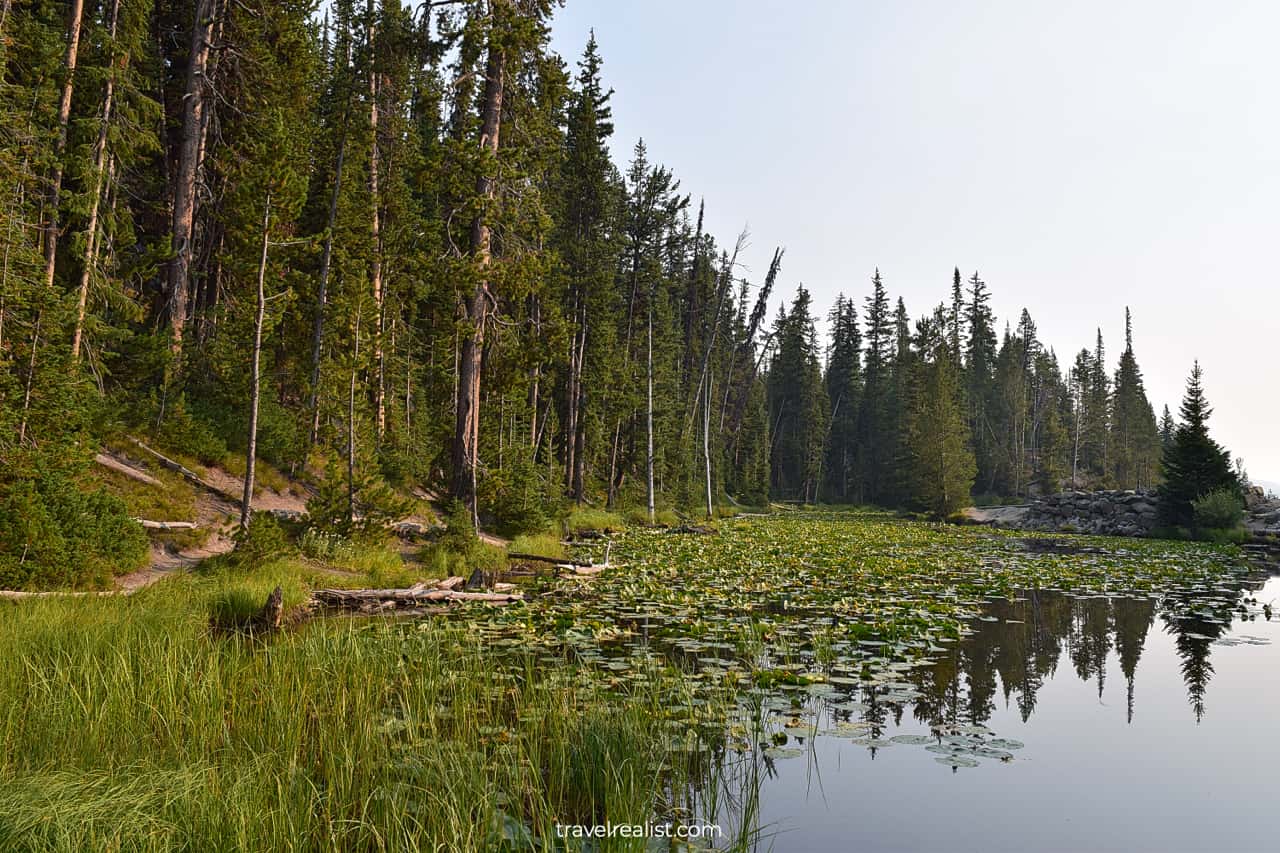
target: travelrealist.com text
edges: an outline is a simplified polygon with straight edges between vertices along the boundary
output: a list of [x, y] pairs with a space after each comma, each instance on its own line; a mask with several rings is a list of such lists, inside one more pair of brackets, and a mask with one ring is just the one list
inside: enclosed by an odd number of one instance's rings
[[556, 835], [560, 838], [637, 838], [710, 839], [719, 839], [722, 833], [721, 828], [718, 824], [707, 823], [703, 824], [675, 825], [668, 823], [618, 824], [607, 823], [596, 825], [566, 824], [555, 824]]

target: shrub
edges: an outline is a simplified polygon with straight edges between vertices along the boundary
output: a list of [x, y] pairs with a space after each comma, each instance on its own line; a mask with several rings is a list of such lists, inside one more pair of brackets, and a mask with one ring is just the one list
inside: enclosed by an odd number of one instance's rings
[[55, 586], [101, 585], [112, 576], [136, 569], [145, 563], [149, 546], [145, 532], [129, 515], [124, 502], [101, 489], [84, 489], [75, 477], [77, 462], [66, 460], [61, 454], [33, 452], [13, 455], [0, 483], [0, 588], [37, 588]]
[[278, 520], [267, 512], [256, 512], [251, 517], [247, 528], [238, 529], [233, 536], [235, 544], [234, 561], [238, 566], [248, 569], [257, 569], [290, 550], [290, 545], [283, 529]]
[[156, 438], [163, 447], [195, 457], [201, 464], [210, 466], [222, 464], [228, 454], [228, 446], [208, 421], [190, 412], [184, 400], [180, 398], [169, 406], [159, 427], [154, 432]]
[[313, 526], [320, 530], [332, 532], [352, 541], [371, 542], [383, 538], [389, 525], [409, 514], [412, 503], [399, 495], [384, 482], [371, 476], [358, 474], [354, 483], [355, 519], [350, 518], [349, 490], [345, 471], [336, 458], [331, 457], [315, 497], [308, 501], [307, 509]]
[[467, 551], [479, 540], [470, 512], [462, 502], [452, 498], [446, 503], [442, 517], [445, 528], [438, 541], [439, 545], [445, 549], [459, 553]]
[[505, 535], [516, 535], [544, 530], [552, 520], [560, 499], [544, 482], [542, 471], [535, 463], [530, 450], [518, 447], [508, 451], [502, 468], [490, 472], [480, 481], [477, 495], [478, 506], [482, 513], [494, 519], [496, 530]]
[[1230, 530], [1240, 525], [1243, 518], [1243, 506], [1237, 493], [1229, 489], [1219, 489], [1202, 496], [1192, 502], [1194, 520], [1196, 528], [1203, 529]]
[[425, 547], [420, 555], [424, 574], [441, 578], [452, 576], [469, 577], [472, 572], [478, 569], [487, 573], [499, 572], [507, 566], [506, 549], [476, 540], [470, 547], [462, 551], [454, 550], [437, 543]]

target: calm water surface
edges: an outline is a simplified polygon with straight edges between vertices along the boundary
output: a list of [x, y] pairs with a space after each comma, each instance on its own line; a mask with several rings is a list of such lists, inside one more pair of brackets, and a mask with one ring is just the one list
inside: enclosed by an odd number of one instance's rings
[[[1280, 577], [1235, 584], [1244, 614], [1220, 603], [1214, 610], [1183, 600], [1076, 598], [1050, 591], [992, 605], [988, 620], [974, 623], [975, 633], [937, 656], [933, 666], [902, 676], [902, 684], [887, 687], [889, 701], [861, 692], [850, 701], [807, 700], [803, 712], [819, 729], [816, 737], [804, 738], [791, 710], [776, 708], [766, 713], [772, 731], [792, 732], [785, 747], [803, 749], [802, 756], [767, 758], [756, 751], [737, 770], [760, 781], [760, 848], [781, 851], [1280, 851], [1280, 782], [1280, 732], [1276, 728], [1280, 694]], [[927, 743], [860, 746], [850, 728], [872, 737], [951, 735], [935, 744], [1003, 740], [1012, 759], [979, 758], [977, 767], [952, 767]], [[1268, 621], [1262, 606], [1273, 601], [1278, 613]], [[1189, 606], [1202, 615], [1178, 618]]]

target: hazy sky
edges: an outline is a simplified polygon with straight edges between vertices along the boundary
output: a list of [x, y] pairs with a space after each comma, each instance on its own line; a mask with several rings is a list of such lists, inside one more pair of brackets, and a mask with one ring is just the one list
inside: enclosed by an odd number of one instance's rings
[[1216, 437], [1259, 478], [1280, 481], [1280, 257], [1272, 250], [1280, 246], [1280, 49], [1280, 2], [991, 1], [987, 2], [757, 2], [753, 0], [570, 0], [555, 21], [555, 48], [575, 64], [592, 26], [601, 45], [606, 83], [614, 88], [614, 157], [624, 163], [641, 135], [653, 161], [672, 167], [687, 192], [706, 197], [708, 224], [723, 245], [749, 225], [748, 279], [760, 281], [774, 245], [787, 247], [781, 287], [787, 299], [803, 281], [823, 314], [838, 292], [865, 297], [875, 266], [916, 318], [947, 296], [953, 266], [986, 279], [1001, 328], [1026, 306], [1064, 366], [1102, 328], [1112, 370], [1122, 348], [1124, 307], [1133, 309], [1135, 349], [1153, 405], [1176, 407], [1194, 357], [1203, 364]]

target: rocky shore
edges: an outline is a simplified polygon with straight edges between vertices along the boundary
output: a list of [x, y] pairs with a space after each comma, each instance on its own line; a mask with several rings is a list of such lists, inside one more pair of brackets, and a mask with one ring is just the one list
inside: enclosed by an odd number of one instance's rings
[[[1154, 490], [1104, 490], [1091, 492], [1071, 491], [1047, 496], [1018, 505], [972, 508], [965, 514], [973, 522], [1014, 529], [1066, 533], [1070, 532], [1117, 536], [1149, 536], [1159, 525], [1159, 500]], [[1266, 497], [1259, 488], [1251, 488], [1247, 494], [1244, 525], [1250, 537], [1256, 539], [1280, 538], [1280, 499]]]

